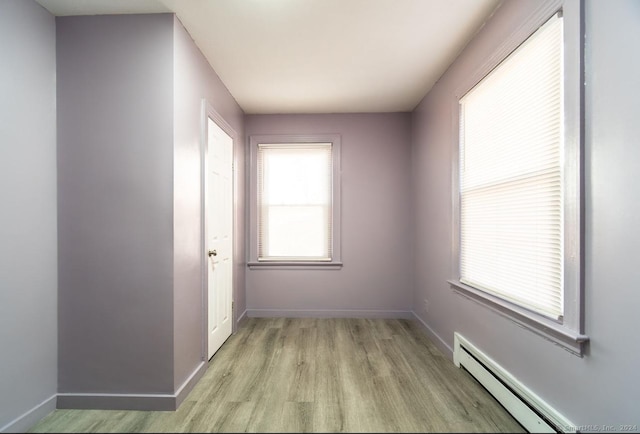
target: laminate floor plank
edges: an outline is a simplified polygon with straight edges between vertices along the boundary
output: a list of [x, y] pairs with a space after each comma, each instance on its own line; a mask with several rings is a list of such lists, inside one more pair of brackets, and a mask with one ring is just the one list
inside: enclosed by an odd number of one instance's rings
[[465, 371], [457, 368], [445, 357], [416, 323], [407, 320], [350, 318], [250, 318], [218, 351], [210, 361], [206, 372], [176, 412], [93, 410], [55, 410], [30, 430], [34, 433], [62, 432], [300, 432], [526, 432], [495, 399]]

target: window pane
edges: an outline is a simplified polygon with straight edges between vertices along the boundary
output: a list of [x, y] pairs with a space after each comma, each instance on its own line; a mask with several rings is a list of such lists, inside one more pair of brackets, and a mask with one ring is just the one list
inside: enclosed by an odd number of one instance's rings
[[293, 204], [329, 204], [329, 190], [327, 170], [330, 165], [330, 152], [325, 149], [302, 149], [294, 150], [270, 149], [264, 156], [264, 182], [263, 199], [264, 203], [272, 205]]
[[503, 184], [492, 188], [468, 192], [463, 197], [462, 209], [461, 260], [461, 273], [465, 282], [475, 287], [496, 293], [511, 301], [533, 308], [549, 316], [556, 317], [563, 311], [561, 293], [563, 279], [560, 218], [562, 214], [558, 188], [560, 184], [557, 176], [537, 176], [524, 181]]
[[265, 256], [270, 257], [283, 257], [288, 258], [293, 257], [328, 258], [328, 207], [324, 206], [269, 206], [266, 211], [268, 215], [266, 220], [268, 225], [268, 249]]

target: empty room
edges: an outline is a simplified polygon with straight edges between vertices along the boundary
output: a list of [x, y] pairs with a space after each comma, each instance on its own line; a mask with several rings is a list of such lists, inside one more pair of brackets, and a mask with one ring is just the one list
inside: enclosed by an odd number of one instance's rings
[[640, 432], [640, 344], [634, 323], [640, 307], [640, 256], [638, 249], [640, 138], [640, 1], [629, 0], [0, 0], [0, 432]]

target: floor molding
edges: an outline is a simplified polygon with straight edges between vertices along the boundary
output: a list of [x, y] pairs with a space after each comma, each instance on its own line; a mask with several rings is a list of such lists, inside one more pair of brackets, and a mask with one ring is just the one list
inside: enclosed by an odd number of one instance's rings
[[57, 409], [89, 409], [112, 410], [133, 410], [156, 411], [172, 411], [176, 410], [176, 394], [113, 394], [91, 393], [59, 393], [58, 398]]
[[56, 409], [57, 396], [56, 394], [46, 399], [42, 402], [7, 424], [1, 427], [0, 428], [0, 433], [15, 433], [26, 432], [43, 418]]
[[199, 364], [185, 381], [174, 394], [121, 394], [99, 393], [58, 393], [57, 406], [58, 409], [91, 409], [114, 410], [171, 411], [175, 411], [188, 395], [206, 370], [208, 363], [203, 361]]
[[348, 309], [324, 310], [288, 309], [247, 309], [246, 313], [248, 317], [265, 318], [276, 318], [280, 317], [297, 318], [365, 318], [404, 319], [413, 319], [412, 311], [364, 310], [352, 310]]
[[431, 339], [434, 343], [443, 353], [446, 356], [453, 362], [453, 349], [430, 327], [414, 312], [411, 312], [413, 318], [423, 329]]
[[184, 400], [192, 390], [204, 374], [208, 366], [208, 362], [202, 361], [198, 366], [192, 373], [178, 389], [176, 393], [176, 410], [181, 405]]

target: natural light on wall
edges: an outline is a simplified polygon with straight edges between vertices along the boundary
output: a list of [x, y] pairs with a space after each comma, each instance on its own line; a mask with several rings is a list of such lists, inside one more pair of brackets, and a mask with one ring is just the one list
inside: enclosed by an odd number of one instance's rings
[[331, 261], [332, 251], [332, 143], [301, 143], [299, 144], [258, 144], [258, 260], [263, 261], [275, 260], [324, 261]]
[[563, 21], [561, 16], [555, 15], [460, 100], [460, 281], [553, 319], [560, 319], [563, 314], [563, 260], [564, 256], [563, 175]]

